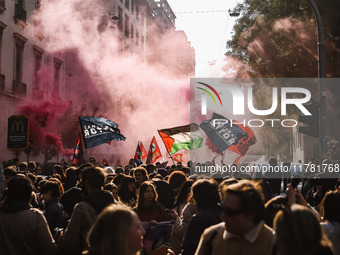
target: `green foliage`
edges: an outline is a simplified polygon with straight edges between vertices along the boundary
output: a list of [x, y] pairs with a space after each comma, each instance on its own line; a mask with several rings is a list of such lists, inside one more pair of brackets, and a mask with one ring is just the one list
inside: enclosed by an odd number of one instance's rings
[[[284, 1], [272, 0], [263, 1], [261, 0], [245, 0], [242, 4], [238, 4], [235, 9], [240, 12], [242, 16], [238, 20], [234, 27], [234, 37], [227, 44], [228, 51], [227, 55], [235, 57], [245, 63], [251, 69], [250, 76], [255, 77], [317, 77], [317, 38], [315, 21], [313, 12], [307, 0]], [[340, 28], [338, 25], [340, 21], [340, 16], [337, 10], [340, 10], [340, 1], [322, 1], [318, 0], [316, 3], [321, 13], [327, 42], [326, 46], [329, 55], [328, 60], [330, 68], [328, 70], [328, 76], [336, 76], [339, 70], [331, 68], [337, 60], [331, 57], [335, 49], [340, 46]]]

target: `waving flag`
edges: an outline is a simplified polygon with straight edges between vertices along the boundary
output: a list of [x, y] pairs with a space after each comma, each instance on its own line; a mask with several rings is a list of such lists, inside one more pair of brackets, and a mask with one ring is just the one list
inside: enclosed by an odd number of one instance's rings
[[138, 141], [138, 142], [135, 155], [134, 158], [135, 159], [137, 160], [138, 159], [141, 161], [145, 159], [147, 157], [147, 153], [141, 141]]
[[213, 113], [212, 118], [201, 123], [200, 128], [206, 133], [208, 137], [215, 146], [222, 152], [227, 149], [236, 153], [241, 156], [235, 162], [237, 164], [241, 157], [245, 155], [251, 145], [255, 144], [257, 140], [254, 133], [251, 128], [240, 123], [236, 121], [231, 122], [223, 116], [215, 113]]
[[153, 138], [150, 145], [149, 150], [147, 157], [146, 163], [150, 163], [154, 164], [157, 160], [157, 159], [161, 158], [161, 153], [158, 145], [154, 136]]
[[107, 119], [98, 117], [80, 117], [79, 119], [85, 145], [85, 148], [89, 148], [97, 146], [102, 144], [107, 143], [113, 140], [115, 141], [124, 140], [126, 139], [120, 132], [116, 123]]
[[78, 138], [74, 152], [73, 158], [72, 161], [72, 165], [78, 166], [79, 165], [79, 161], [81, 148], [81, 135], [80, 132]]
[[168, 153], [167, 156], [168, 158], [172, 158], [174, 161], [179, 162], [183, 162], [183, 154], [181, 153], [177, 153], [170, 156]]
[[192, 124], [166, 129], [158, 130], [159, 134], [161, 137], [167, 149], [169, 154], [171, 155], [182, 149], [188, 150], [197, 149], [203, 145], [203, 139], [201, 133], [197, 124], [193, 123]]

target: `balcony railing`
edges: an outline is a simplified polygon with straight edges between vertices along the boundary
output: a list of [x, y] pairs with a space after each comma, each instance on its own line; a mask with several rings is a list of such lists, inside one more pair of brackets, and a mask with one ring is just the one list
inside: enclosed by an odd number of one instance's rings
[[26, 95], [27, 85], [21, 82], [22, 81], [13, 80], [13, 94], [16, 95]]
[[24, 10], [22, 6], [18, 4], [15, 4], [15, 14], [14, 19], [18, 21], [20, 21], [24, 23], [26, 23], [26, 10]]
[[5, 91], [5, 75], [1, 74], [0, 75], [0, 91]]

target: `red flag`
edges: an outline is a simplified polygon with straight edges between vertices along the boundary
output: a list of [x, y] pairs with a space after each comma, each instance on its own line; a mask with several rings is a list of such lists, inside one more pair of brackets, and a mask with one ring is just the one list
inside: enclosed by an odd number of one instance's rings
[[147, 153], [141, 141], [138, 141], [138, 142], [135, 154], [134, 159], [139, 159], [141, 161], [143, 160], [147, 157]]
[[236, 121], [234, 121], [235, 124], [243, 130], [246, 134], [246, 136], [245, 136], [238, 141], [238, 144], [234, 145], [232, 145], [228, 148], [227, 149], [236, 153], [240, 155], [240, 156], [244, 156], [248, 150], [250, 146], [255, 144], [257, 141], [257, 140], [253, 131], [251, 128]]
[[105, 159], [103, 159], [102, 163], [103, 167], [105, 164], [108, 164], [108, 161]]
[[172, 157], [173, 160], [177, 162], [183, 162], [183, 154], [181, 153], [172, 154], [171, 157], [167, 152], [167, 157], [170, 158]]
[[72, 165], [76, 165], [76, 167], [79, 163], [79, 161], [81, 146], [81, 134], [79, 134], [75, 149], [72, 162]]
[[149, 150], [147, 157], [146, 163], [150, 163], [154, 164], [157, 160], [157, 159], [161, 158], [161, 153], [158, 145], [154, 136], [153, 138], [150, 145]]

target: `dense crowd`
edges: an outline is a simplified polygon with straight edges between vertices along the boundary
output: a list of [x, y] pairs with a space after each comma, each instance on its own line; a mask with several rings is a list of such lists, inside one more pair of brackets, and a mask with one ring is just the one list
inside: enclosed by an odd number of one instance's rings
[[[190, 161], [186, 168], [180, 163], [162, 169], [160, 163], [138, 165], [132, 160], [125, 166], [99, 165], [92, 156], [90, 162], [79, 167], [54, 165], [47, 176], [38, 175], [35, 161], [9, 164], [0, 168], [0, 254], [23, 254], [27, 255], [46, 254], [86, 254], [90, 255], [105, 254], [123, 255], [140, 254], [150, 255], [157, 254], [207, 255], [230, 254], [281, 254], [340, 255], [340, 183], [338, 179], [320, 179], [311, 177], [285, 181], [281, 190], [281, 180], [258, 175], [248, 179], [241, 175], [227, 176], [204, 176], [190, 175]], [[274, 158], [269, 164], [277, 163]]]

